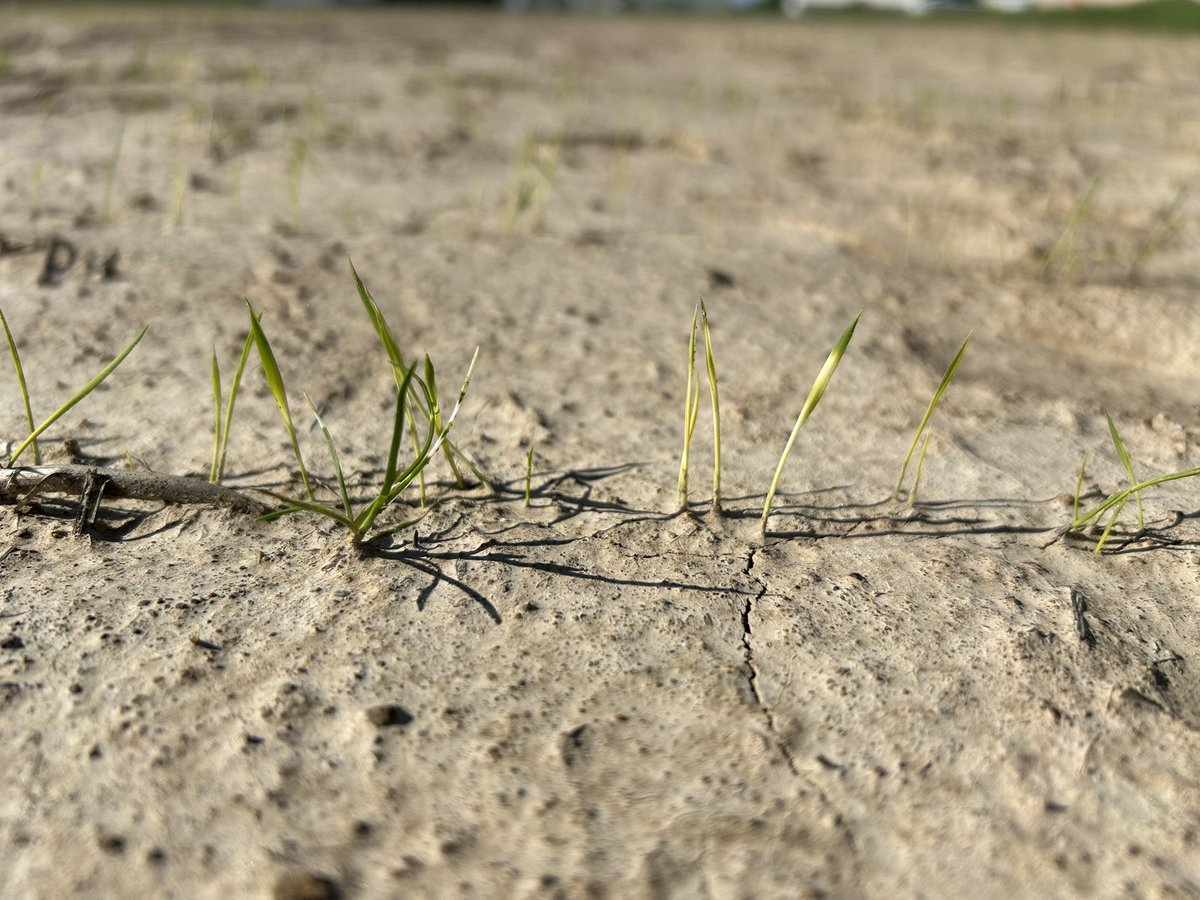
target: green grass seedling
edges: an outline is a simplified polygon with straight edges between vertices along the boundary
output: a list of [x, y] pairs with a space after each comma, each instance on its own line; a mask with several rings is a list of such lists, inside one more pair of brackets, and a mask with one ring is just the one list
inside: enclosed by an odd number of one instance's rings
[[[415, 376], [416, 364], [406, 370], [396, 387], [396, 403], [387, 463], [383, 482], [373, 499], [356, 515], [345, 481], [339, 455], [333, 437], [312, 403], [308, 401], [327, 443], [337, 482], [338, 505], [327, 504], [311, 499], [305, 500], [279, 497], [289, 505], [262, 518], [269, 520], [303, 511], [312, 512], [337, 521], [349, 530], [352, 541], [357, 547], [364, 542], [409, 527], [415, 520], [406, 521], [395, 526], [372, 533], [372, 529], [379, 515], [408, 488], [439, 450], [456, 418], [467, 391], [478, 356], [477, 349], [454, 407], [440, 431], [430, 427], [410, 462], [401, 468], [399, 454], [408, 418], [406, 401], [414, 384], [425, 394], [424, 382]], [[433, 368], [426, 356], [426, 369]]]
[[700, 308], [705, 347], [706, 363], [713, 416], [714, 446], [713, 499], [712, 507], [714, 514], [718, 516], [722, 515], [721, 498], [721, 440], [718, 383], [709, 324], [705, 305], [701, 299]]
[[[1112, 416], [1106, 410], [1105, 414], [1111, 437], [1118, 456], [1130, 479], [1131, 486], [1138, 482], [1131, 463], [1130, 457], [1123, 441], [1120, 436]], [[1140, 495], [1134, 494], [1137, 505], [1139, 530], [1144, 530], [1144, 514]]]
[[256, 313], [247, 300], [250, 317], [250, 334], [257, 349], [264, 375], [271, 393], [283, 419], [298, 465], [306, 496], [310, 502], [313, 498], [313, 493], [294, 425], [284, 381], [276, 359], [260, 321], [262, 313]]
[[684, 420], [684, 433], [677, 492], [679, 509], [683, 511], [688, 510], [688, 480], [690, 456], [690, 447], [698, 417], [699, 401], [699, 384], [695, 369], [696, 336], [699, 313], [698, 304], [692, 322], [687, 354], [687, 379], [685, 395]]
[[532, 484], [532, 472], [534, 452], [537, 443], [531, 443], [527, 456], [527, 460], [524, 489], [524, 507], [529, 508], [531, 504]]
[[234, 409], [242, 377], [254, 342], [253, 333], [248, 334], [241, 353], [230, 389], [229, 396], [222, 415], [223, 398], [219, 364], [215, 348], [212, 355], [212, 379], [214, 406], [214, 448], [209, 481], [214, 484], [221, 484], [225, 466], [227, 447]]
[[1080, 500], [1085, 477], [1088, 458], [1086, 452], [1084, 452], [1078, 474], [1073, 500], [1073, 522], [1079, 521], [1079, 512]]
[[[7, 465], [12, 466], [29, 446], [36, 446], [37, 439], [52, 425], [95, 389], [121, 364], [137, 345], [148, 330], [146, 325], [115, 358], [40, 424], [20, 443], [10, 456]], [[23, 396], [28, 423], [33, 421], [30, 402], [23, 372], [20, 367], [16, 346], [6, 320], [4, 320], [4, 327], [15, 366], [18, 372], [18, 382]], [[35, 449], [35, 460], [40, 457]], [[0, 321], [4, 315], [0, 312]]]
[[969, 334], [946, 370], [926, 410], [903, 461], [895, 489], [896, 497], [901, 496], [905, 477], [912, 457], [923, 435], [925, 439], [919, 457], [912, 487], [907, 500], [910, 504], [915, 502], [923, 468], [923, 463], [928, 445], [929, 436], [927, 430], [933, 414], [954, 377], [974, 334]]
[[1143, 490], [1164, 483], [1200, 475], [1200, 468], [1191, 469], [1156, 477], [1133, 485], [1110, 496], [1093, 510], [1075, 518], [1069, 530], [1075, 531], [1092, 522], [1110, 510], [1115, 510], [1094, 550], [1096, 554], [1101, 553], [1117, 517], [1131, 496], [1138, 497]]
[[1127, 272], [1127, 279], [1136, 279], [1147, 262], [1159, 253], [1179, 235], [1186, 221], [1182, 211], [1187, 199], [1187, 188], [1181, 188], [1170, 203], [1160, 214], [1157, 221], [1134, 255]]
[[119, 124], [113, 147], [105, 169], [102, 200], [100, 217], [102, 222], [107, 223], [111, 220], [111, 207], [112, 193], [122, 148], [126, 124], [123, 117]]
[[1049, 274], [1053, 269], [1057, 269], [1057, 274], [1064, 279], [1070, 278], [1084, 261], [1084, 253], [1080, 246], [1083, 229], [1095, 209], [1097, 198], [1101, 185], [1101, 179], [1096, 178], [1084, 195], [1075, 206], [1063, 231], [1050, 251], [1046, 254], [1041, 271], [1043, 275]]
[[845, 330], [831, 351], [813, 384], [782, 453], [764, 503], [761, 526], [762, 532], [766, 533], [768, 521], [774, 498], [784, 467], [791, 452], [802, 427], [819, 403], [842, 358], [846, 351], [862, 314], [861, 311]]
[[1083, 514], [1078, 512], [1080, 490], [1083, 482], [1084, 467], [1081, 468], [1077, 484], [1073, 520], [1068, 531], [1078, 531], [1111, 511], [1108, 521], [1094, 549], [1095, 554], [1101, 553], [1122, 511], [1131, 497], [1135, 500], [1138, 506], [1138, 531], [1145, 529], [1144, 514], [1140, 496], [1142, 491], [1160, 484], [1200, 475], [1200, 467], [1159, 476], [1138, 482], [1134, 473], [1128, 453], [1111, 416], [1106, 412], [1110, 433], [1119, 457], [1130, 478], [1130, 486], [1111, 495], [1093, 509]]
[[705, 305], [701, 299], [695, 310], [690, 333], [687, 357], [687, 381], [685, 397], [684, 438], [678, 485], [679, 510], [688, 510], [688, 484], [691, 443], [698, 418], [700, 390], [695, 364], [697, 332], [698, 325], [702, 327], [704, 338], [706, 365], [713, 416], [714, 440], [713, 509], [716, 516], [721, 514], [721, 495], [720, 490], [721, 458], [719, 397], [717, 377], [710, 328]]
[[[16, 342], [2, 311], [0, 311], [0, 322], [3, 326], [23, 403], [27, 423], [30, 433], [34, 433], [35, 427], [28, 389]], [[35, 465], [41, 465], [42, 461], [39, 444], [34, 440], [32, 444]]]

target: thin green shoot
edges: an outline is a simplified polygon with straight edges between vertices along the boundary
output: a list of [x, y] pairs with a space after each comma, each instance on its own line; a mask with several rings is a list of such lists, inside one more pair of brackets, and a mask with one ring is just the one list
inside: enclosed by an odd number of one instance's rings
[[137, 345], [148, 330], [148, 326], [144, 326], [128, 345], [106, 366], [31, 432], [12, 454], [9, 459], [10, 467], [30, 445], [34, 444], [39, 436], [102, 383], [124, 360]]
[[699, 313], [698, 304], [692, 322], [686, 360], [687, 378], [685, 394], [683, 447], [681, 457], [677, 492], [679, 509], [685, 512], [688, 508], [688, 475], [690, 456], [690, 448], [698, 416], [699, 402], [699, 383], [695, 371], [696, 337]]
[[212, 361], [212, 373], [214, 400], [214, 449], [210, 472], [210, 483], [220, 484], [224, 473], [228, 442], [236, 400], [244, 372], [254, 340], [252, 333], [247, 335], [236, 369], [222, 418], [222, 392], [219, 365], [214, 346]]
[[1084, 226], [1094, 210], [1102, 179], [1096, 178], [1082, 198], [1076, 204], [1063, 231], [1053, 247], [1045, 256], [1042, 268], [1042, 275], [1048, 274], [1052, 268], [1059, 267], [1059, 274], [1065, 278], [1072, 276], [1083, 261], [1083, 254], [1079, 246], [1081, 234]]
[[716, 516], [722, 515], [721, 498], [721, 443], [718, 383], [709, 324], [705, 305], [701, 299], [700, 308], [704, 337], [707, 370], [713, 416], [714, 449], [713, 496], [712, 508]]
[[111, 220], [111, 200], [114, 183], [122, 148], [126, 124], [123, 116], [120, 122], [109, 159], [105, 169], [101, 210], [100, 217], [102, 222], [107, 223]]
[[[1106, 411], [1105, 413], [1111, 437], [1120, 460], [1130, 478], [1130, 484], [1136, 484], [1138, 480], [1134, 472], [1128, 452], [1119, 434], [1112, 416]], [[1137, 505], [1139, 530], [1144, 530], [1144, 514], [1140, 495], [1134, 494]]]
[[530, 446], [527, 457], [524, 487], [524, 507], [529, 508], [531, 504], [532, 488], [532, 474], [534, 454], [536, 442], [530, 444]]
[[1186, 188], [1180, 188], [1171, 202], [1161, 213], [1155, 226], [1139, 247], [1129, 267], [1127, 274], [1128, 279], [1137, 278], [1145, 264], [1162, 250], [1179, 235], [1185, 223], [1183, 208], [1188, 196]]
[[1080, 468], [1078, 474], [1073, 500], [1073, 521], [1079, 521], [1079, 512], [1080, 500], [1085, 477], [1088, 458], [1085, 450], [1083, 455]]
[[256, 346], [265, 378], [285, 425], [298, 465], [306, 496], [310, 502], [313, 498], [312, 489], [304, 462], [291, 413], [284, 381], [276, 359], [260, 321], [261, 317], [247, 301], [250, 315], [250, 333]]
[[[8, 323], [2, 311], [0, 311], [0, 322], [3, 326], [23, 403], [28, 427], [31, 433], [35, 430], [35, 426], [28, 389], [16, 342]], [[32, 445], [35, 465], [41, 465], [42, 461], [39, 444], [35, 440]]]
[[762, 518], [762, 530], [765, 534], [775, 494], [785, 465], [802, 427], [819, 403], [842, 358], [846, 351], [862, 314], [861, 310], [843, 333], [831, 351], [813, 384], [782, 453], [764, 503]]
[[[897, 497], [901, 495], [906, 474], [912, 457], [918, 444], [925, 433], [936, 409], [954, 377], [963, 358], [966, 350], [974, 335], [970, 332], [946, 370], [928, 406], [911, 443], [901, 467], [895, 490]], [[927, 435], [918, 465], [918, 472], [908, 498], [910, 504], [915, 502], [920, 478], [920, 469], [928, 443]]]
[[337, 483], [339, 497], [341, 501], [343, 511], [348, 520], [353, 518], [352, 504], [347, 489], [338, 451], [331, 434], [310, 397], [305, 393], [304, 397], [311, 410], [316, 421], [325, 438], [333, 466]]
[[923, 468], [932, 432], [926, 432], [922, 444], [921, 452], [919, 453], [912, 486], [908, 499], [909, 505], [914, 505], [918, 494], [919, 487], [923, 473]]
[[[425, 382], [430, 400], [428, 405], [430, 426], [434, 431], [441, 432], [443, 428], [440, 398], [437, 386], [435, 371], [427, 355], [425, 361]], [[465, 480], [455, 461], [449, 445], [443, 442], [442, 449], [453, 474], [456, 487], [461, 490], [465, 487]]]
[[296, 139], [293, 145], [288, 171], [288, 192], [293, 224], [300, 224], [301, 192], [304, 168], [308, 153], [308, 138], [301, 137]]

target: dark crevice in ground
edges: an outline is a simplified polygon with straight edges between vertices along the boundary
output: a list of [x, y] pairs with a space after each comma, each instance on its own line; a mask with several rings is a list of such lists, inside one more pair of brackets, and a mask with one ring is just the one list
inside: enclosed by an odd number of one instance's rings
[[767, 723], [768, 729], [793, 776], [799, 777], [800, 773], [793, 756], [778, 728], [774, 712], [763, 696], [759, 683], [759, 671], [755, 661], [752, 643], [752, 628], [750, 619], [755, 601], [760, 600], [765, 596], [767, 590], [765, 582], [752, 574], [758, 549], [750, 549], [747, 554], [743, 574], [750, 578], [758, 589], [746, 595], [741, 610], [742, 639], [745, 661], [748, 672], [748, 685], [755, 700]]

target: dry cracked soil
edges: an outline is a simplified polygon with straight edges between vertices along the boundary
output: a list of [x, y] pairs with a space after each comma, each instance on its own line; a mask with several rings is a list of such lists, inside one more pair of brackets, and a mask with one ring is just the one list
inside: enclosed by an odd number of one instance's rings
[[[7, 897], [1183, 897], [1200, 895], [1200, 615], [1197, 610], [1198, 485], [1185, 479], [1145, 492], [1144, 530], [1129, 505], [1102, 555], [1085, 536], [1060, 538], [1086, 451], [1085, 506], [1128, 483], [1103, 416], [1112, 413], [1140, 478], [1197, 466], [1200, 46], [1194, 37], [942, 22], [525, 18], [429, 11], [305, 12], [0, 7], [0, 304], [19, 343], [36, 413], [45, 416], [148, 322], [149, 334], [115, 373], [44, 436], [49, 461], [206, 478], [213, 439], [210, 358], [215, 346], [227, 387], [249, 325], [243, 297], [261, 310], [295, 406], [302, 445], [326, 500], [333, 470], [301, 395], [308, 393], [339, 443], [352, 494], [378, 486], [387, 456], [394, 380], [348, 275], [351, 256], [412, 359], [427, 349], [450, 396], [478, 345], [480, 362], [452, 436], [495, 485], [457, 490], [440, 459], [429, 468], [428, 508], [418, 523], [356, 552], [337, 523], [305, 513], [274, 521], [201, 505], [101, 499], [95, 523], [76, 531], [80, 497], [47, 494], [0, 507], [0, 895]], [[293, 453], [254, 356], [233, 418], [225, 485], [250, 495], [299, 492]], [[688, 323], [700, 296], [709, 310], [721, 392], [724, 517], [711, 513], [711, 424], [703, 386], [687, 515], [676, 504]], [[863, 320], [821, 405], [801, 433], [765, 536], [758, 517], [779, 453], [828, 348], [860, 308]], [[892, 499], [897, 469], [941, 372], [969, 331], [975, 338], [934, 422], [917, 503]], [[24, 411], [11, 372], [0, 383], [0, 422], [9, 441], [23, 437]], [[381, 525], [421, 514], [411, 490]], [[531, 504], [522, 496], [532, 446]]]

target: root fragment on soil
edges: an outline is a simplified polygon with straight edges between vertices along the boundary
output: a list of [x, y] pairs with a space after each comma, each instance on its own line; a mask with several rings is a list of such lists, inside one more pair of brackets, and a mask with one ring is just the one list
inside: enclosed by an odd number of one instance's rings
[[267, 510], [260, 502], [246, 495], [197, 478], [81, 465], [58, 465], [27, 467], [0, 468], [0, 498], [24, 504], [41, 494], [58, 493], [85, 495], [89, 487], [101, 480], [105, 497], [182, 504], [222, 506], [238, 512], [260, 514]]

